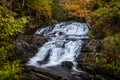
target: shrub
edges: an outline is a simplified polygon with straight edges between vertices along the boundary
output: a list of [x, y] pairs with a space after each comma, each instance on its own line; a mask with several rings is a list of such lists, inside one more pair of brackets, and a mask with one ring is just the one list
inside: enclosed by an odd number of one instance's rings
[[120, 71], [120, 61], [119, 63], [120, 59], [120, 33], [117, 34], [113, 36], [106, 37], [103, 41], [104, 48], [102, 52], [97, 56], [99, 57], [96, 57], [96, 61], [97, 65], [103, 68], [107, 68], [110, 74], [112, 74], [117, 77], [119, 77]]
[[[15, 60], [17, 59], [14, 58], [15, 56], [14, 51], [14, 47], [15, 47], [14, 45], [15, 41], [14, 43], [14, 38], [18, 33], [22, 33], [22, 31], [24, 27], [24, 26], [27, 22], [27, 18], [26, 17], [16, 18], [15, 19], [14, 13], [10, 11], [5, 7], [0, 6], [0, 80], [18, 80], [21, 78], [18, 75], [19, 72], [20, 74], [20, 69], [19, 62]], [[8, 60], [11, 58], [12, 60]], [[14, 59], [12, 59], [13, 57]]]

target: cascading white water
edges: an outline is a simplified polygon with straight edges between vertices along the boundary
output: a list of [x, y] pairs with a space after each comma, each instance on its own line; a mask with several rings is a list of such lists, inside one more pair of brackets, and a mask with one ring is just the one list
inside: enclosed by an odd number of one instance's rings
[[[88, 33], [88, 29], [87, 24], [83, 23], [73, 22], [64, 22], [62, 23], [57, 24], [53, 27], [50, 27], [42, 28], [38, 30], [37, 30], [35, 34], [40, 34], [41, 36], [41, 34], [45, 36], [49, 41], [45, 43], [42, 47], [40, 47], [37, 54], [28, 61], [27, 65], [39, 67], [44, 67], [55, 66], [60, 64], [64, 61], [71, 61], [73, 63], [73, 67], [76, 67], [76, 60], [77, 56], [81, 53], [80, 52], [82, 45], [83, 41], [80, 39], [87, 38], [89, 37], [85, 35]], [[39, 61], [45, 61], [46, 57], [48, 57], [47, 63], [43, 64], [40, 64]]]

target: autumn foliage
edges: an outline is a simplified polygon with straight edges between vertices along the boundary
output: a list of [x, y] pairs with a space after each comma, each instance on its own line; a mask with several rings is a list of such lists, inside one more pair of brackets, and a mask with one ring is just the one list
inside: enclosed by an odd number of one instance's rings
[[90, 11], [87, 7], [87, 5], [91, 2], [88, 0], [69, 0], [71, 1], [67, 0], [64, 5], [63, 3], [62, 5], [65, 9], [65, 11], [66, 9], [68, 13], [68, 17], [75, 17], [84, 18], [89, 16], [90, 15]]
[[[86, 19], [83, 21], [88, 21], [91, 26], [89, 32], [89, 36], [95, 39], [101, 39], [103, 46], [102, 50], [97, 54], [99, 54], [96, 58], [96, 62], [95, 64], [100, 67], [104, 70], [103, 68], [108, 69], [107, 72], [119, 77], [120, 71], [120, 21], [120, 0], [0, 0], [0, 80], [8, 80], [6, 79], [13, 80], [19, 80], [21, 79], [18, 74], [20, 74], [20, 64], [18, 60], [16, 59], [12, 61], [9, 60], [9, 58], [14, 58], [15, 54], [14, 52], [15, 44], [15, 39], [16, 35], [23, 33], [23, 29], [32, 29], [32, 30], [39, 27], [47, 26], [50, 24], [57, 23], [57, 22], [73, 20], [77, 21], [81, 21], [81, 19]], [[29, 21], [27, 20], [29, 15]]]

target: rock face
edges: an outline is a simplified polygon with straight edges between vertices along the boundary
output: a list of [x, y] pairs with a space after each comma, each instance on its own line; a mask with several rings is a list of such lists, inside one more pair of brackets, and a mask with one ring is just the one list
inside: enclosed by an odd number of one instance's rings
[[23, 61], [21, 61], [24, 65], [29, 59], [29, 58], [33, 56], [37, 51], [39, 47], [43, 45], [43, 43], [47, 41], [48, 40], [44, 37], [39, 35], [21, 35], [17, 38], [16, 43], [17, 43], [16, 47], [17, 45], [16, 53], [18, 57]]
[[81, 80], [79, 79], [78, 79], [71, 74], [69, 72], [69, 70], [68, 72], [66, 68], [62, 68], [61, 66], [57, 66], [46, 68], [38, 68], [30, 67], [26, 66], [27, 73], [28, 77], [27, 76], [25, 80]]
[[88, 39], [86, 40], [82, 40], [84, 41], [81, 51], [81, 55], [77, 58], [78, 66], [79, 67], [84, 71], [91, 73], [93, 75], [97, 72], [95, 70], [96, 66], [95, 61], [96, 58], [95, 58], [98, 53], [102, 48], [101, 40], [93, 39]]
[[83, 53], [88, 53], [93, 52], [94, 53], [99, 52], [102, 48], [101, 40], [95, 39], [85, 39], [87, 40], [82, 40], [84, 41], [81, 51]]

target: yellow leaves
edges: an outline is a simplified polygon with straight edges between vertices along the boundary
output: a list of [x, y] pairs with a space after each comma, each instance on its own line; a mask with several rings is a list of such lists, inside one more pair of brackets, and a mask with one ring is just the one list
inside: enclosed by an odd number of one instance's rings
[[74, 11], [72, 10], [78, 10], [80, 8], [79, 5], [71, 4], [72, 5], [66, 4], [65, 3], [65, 8], [68, 10]]
[[19, 61], [15, 60], [17, 61], [15, 61], [11, 64], [8, 62], [3, 66], [0, 68], [0, 80], [19, 80], [19, 76], [18, 75], [20, 72]]
[[51, 17], [52, 14], [51, 10], [51, 6], [50, 5], [52, 2], [52, 0], [35, 0], [33, 4], [32, 5], [33, 9], [40, 13], [42, 15], [46, 18]]
[[[24, 27], [24, 26], [28, 21], [26, 17], [17, 18], [17, 19], [13, 16], [10, 14], [8, 15], [7, 13], [5, 14], [2, 13], [3, 11], [2, 10], [0, 14], [1, 14], [0, 21], [0, 39], [4, 40], [3, 41], [3, 42], [7, 40], [9, 40], [10, 37], [16, 35], [15, 33], [22, 32], [22, 30]], [[4, 10], [9, 10], [7, 9], [2, 7], [3, 9]]]
[[18, 31], [16, 32], [21, 32], [23, 28], [25, 23], [27, 23], [27, 19], [26, 18], [16, 19], [15, 21], [15, 18], [11, 16], [7, 18], [5, 18], [3, 17], [0, 23], [0, 26], [2, 26], [2, 29], [0, 31], [4, 33], [1, 33], [0, 37], [3, 38], [1, 37], [5, 38], [4, 34], [5, 35], [6, 35], [7, 38], [10, 34], [11, 36], [14, 35], [14, 32]]
[[18, 76], [20, 71], [19, 63], [18, 61], [14, 61], [13, 63], [13, 61], [9, 62], [8, 58], [12, 58], [14, 56], [13, 53], [14, 55], [13, 48], [15, 47], [13, 37], [14, 35], [15, 37], [16, 33], [21, 32], [25, 25], [28, 21], [26, 17], [16, 18], [11, 13], [7, 13], [10, 11], [8, 9], [1, 6], [0, 7], [0, 80], [18, 80], [21, 78]]
[[46, 7], [48, 6], [44, 7], [41, 11], [41, 13], [44, 17], [45, 15], [45, 18], [51, 17], [52, 14], [50, 6]]
[[2, 19], [3, 20], [4, 19], [0, 17], [0, 29], [3, 25]]
[[86, 0], [86, 2], [90, 2], [90, 0]]

